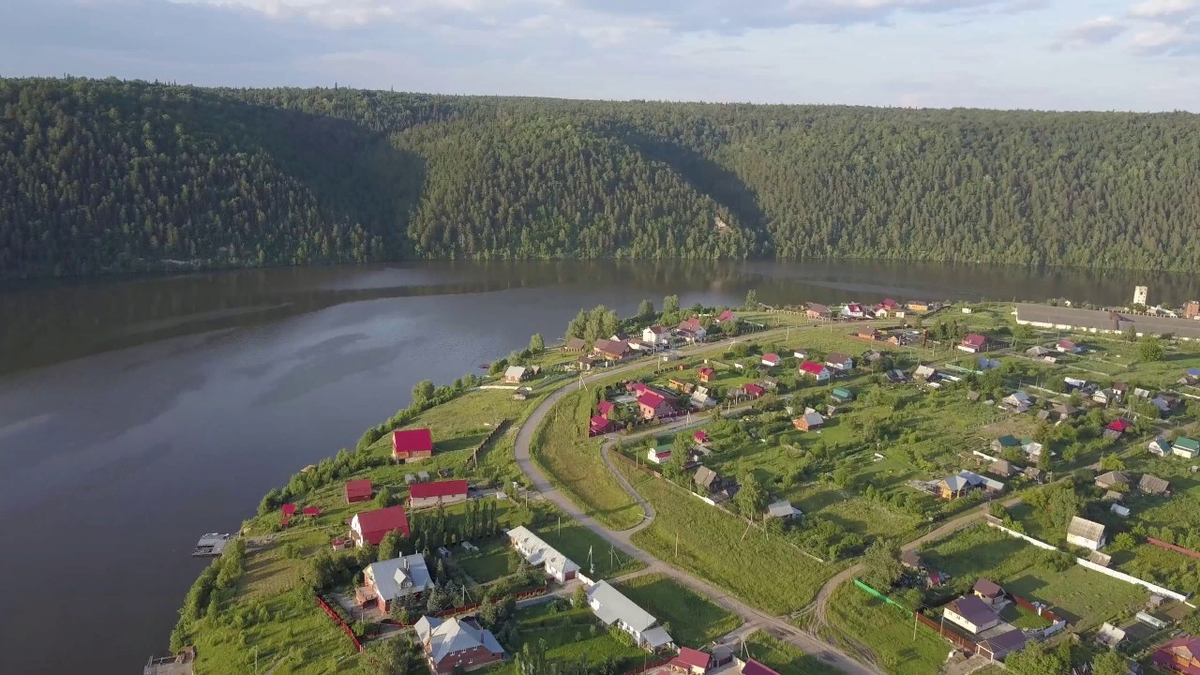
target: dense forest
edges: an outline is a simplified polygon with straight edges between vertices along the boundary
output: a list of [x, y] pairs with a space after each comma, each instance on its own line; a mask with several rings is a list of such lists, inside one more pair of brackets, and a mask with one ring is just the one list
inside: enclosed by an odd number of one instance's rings
[[884, 109], [856, 107], [577, 101], [547, 99], [440, 96], [340, 89], [214, 89], [116, 80], [0, 79], [0, 279], [133, 271], [434, 258], [485, 259], [578, 258], [870, 258], [1194, 270], [1200, 255], [1200, 123], [1195, 115]]

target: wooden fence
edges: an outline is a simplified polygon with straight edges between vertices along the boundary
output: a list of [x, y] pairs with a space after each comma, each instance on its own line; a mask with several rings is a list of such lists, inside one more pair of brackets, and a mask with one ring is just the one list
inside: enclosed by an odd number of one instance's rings
[[320, 595], [314, 595], [315, 598], [320, 608], [338, 624], [349, 637], [356, 651], [361, 652], [364, 648], [352, 629], [348, 626], [338, 613], [333, 609], [329, 605]]
[[1147, 537], [1146, 541], [1150, 544], [1157, 547], [1177, 552], [1196, 559], [1200, 559], [1200, 553], [1172, 544], [1153, 538]]
[[944, 637], [961, 648], [968, 654], [974, 654], [976, 651], [976, 644], [941, 626], [939, 622], [932, 619], [916, 611], [915, 616], [919, 622], [931, 628], [939, 633]]

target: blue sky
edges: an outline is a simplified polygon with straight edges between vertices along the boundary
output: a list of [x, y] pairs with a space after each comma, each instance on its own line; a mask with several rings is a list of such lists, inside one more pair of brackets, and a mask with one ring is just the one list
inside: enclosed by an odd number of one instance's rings
[[556, 96], [586, 98], [867, 104], [888, 106], [1200, 111], [1200, 0], [526, 0], [0, 0], [0, 76], [73, 75], [167, 80], [204, 85], [255, 86], [344, 86], [446, 93]]

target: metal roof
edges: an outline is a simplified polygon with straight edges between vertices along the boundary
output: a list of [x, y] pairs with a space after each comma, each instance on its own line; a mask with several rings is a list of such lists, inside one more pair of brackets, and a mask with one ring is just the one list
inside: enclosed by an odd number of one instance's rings
[[655, 618], [606, 582], [602, 580], [595, 584], [588, 590], [587, 595], [594, 612], [607, 626], [618, 620], [639, 634], [647, 631], [658, 622]]

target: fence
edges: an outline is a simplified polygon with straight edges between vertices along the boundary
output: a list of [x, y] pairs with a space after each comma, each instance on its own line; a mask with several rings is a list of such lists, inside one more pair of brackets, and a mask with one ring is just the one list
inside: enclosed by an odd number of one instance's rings
[[[1119, 580], [1146, 588], [1156, 593], [1184, 603], [1191, 607], [1196, 607], [1187, 601], [1188, 596], [1165, 588], [1138, 578], [1103, 566], [1083, 558], [1076, 558], [1077, 564]], [[1020, 538], [1040, 548], [1058, 551], [1057, 547], [1004, 527], [989, 520], [988, 525], [1012, 536]]]
[[969, 654], [973, 654], [976, 650], [976, 644], [945, 628], [938, 622], [922, 614], [918, 611], [914, 611], [898, 603], [856, 578], [854, 582], [856, 586], [875, 597], [898, 608], [906, 614], [914, 616], [915, 620], [937, 632], [964, 650]]
[[1200, 553], [1172, 544], [1153, 538], [1147, 537], [1146, 541], [1152, 545], [1161, 548], [1177, 552], [1196, 559], [1200, 559]]
[[657, 661], [645, 664], [632, 670], [627, 671], [622, 675], [637, 675], [666, 665], [672, 661], [672, 658], [665, 658]]
[[1028, 610], [1035, 612], [1040, 616], [1052, 622], [1058, 622], [1062, 619], [1051, 611], [1039, 605], [1032, 603], [1020, 596], [1010, 595], [1015, 604]]
[[337, 612], [330, 607], [320, 595], [314, 595], [316, 600], [321, 609], [337, 623], [349, 637], [356, 651], [361, 652], [364, 648], [353, 631], [345, 622]]

